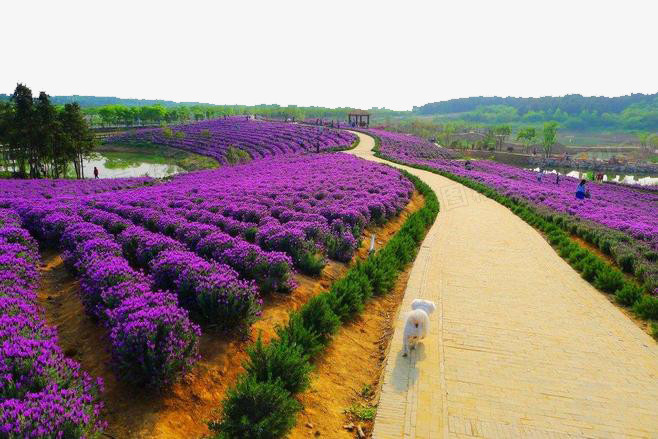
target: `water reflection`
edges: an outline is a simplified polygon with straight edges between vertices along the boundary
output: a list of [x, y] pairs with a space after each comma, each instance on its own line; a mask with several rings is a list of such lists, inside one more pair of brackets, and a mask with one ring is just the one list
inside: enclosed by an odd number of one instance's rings
[[93, 168], [96, 167], [99, 171], [99, 178], [117, 178], [149, 176], [155, 178], [160, 178], [183, 172], [182, 168], [162, 158], [158, 158], [155, 160], [149, 160], [145, 158], [137, 158], [133, 155], [113, 152], [106, 152], [102, 153], [94, 153], [92, 157], [84, 160], [85, 176], [93, 176]]
[[[630, 184], [646, 186], [658, 185], [658, 177], [650, 176], [610, 173], [603, 173], [603, 181], [608, 181], [626, 184]], [[571, 169], [558, 169], [548, 170], [544, 169], [544, 173], [557, 173], [575, 178], [592, 180], [596, 172], [590, 171], [583, 171]], [[531, 169], [536, 172], [540, 172], [540, 168]]]

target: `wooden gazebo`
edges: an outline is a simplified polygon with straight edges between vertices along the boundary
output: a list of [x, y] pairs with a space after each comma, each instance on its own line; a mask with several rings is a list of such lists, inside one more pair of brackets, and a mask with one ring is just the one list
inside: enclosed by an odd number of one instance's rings
[[[348, 115], [348, 121], [351, 126], [353, 122], [359, 127], [369, 127], [369, 121], [370, 115], [367, 111], [359, 110], [352, 110]], [[365, 122], [363, 121], [365, 117]]]

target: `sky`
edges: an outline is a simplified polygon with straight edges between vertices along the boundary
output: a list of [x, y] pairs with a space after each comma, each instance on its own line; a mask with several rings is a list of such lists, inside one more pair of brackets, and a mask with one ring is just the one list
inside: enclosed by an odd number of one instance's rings
[[629, 93], [658, 93], [658, 1], [593, 1], [583, 0], [519, 1], [491, 0], [417, 1], [292, 1], [282, 0], [254, 1], [178, 1], [112, 0], [57, 1], [5, 0], [0, 2], [0, 93], [10, 94], [18, 81], [29, 86], [36, 95], [40, 90], [52, 95], [87, 95], [229, 104], [268, 104], [364, 108], [381, 107], [406, 111], [429, 102], [472, 96], [509, 96], [532, 97], [577, 93], [587, 96], [617, 96]]

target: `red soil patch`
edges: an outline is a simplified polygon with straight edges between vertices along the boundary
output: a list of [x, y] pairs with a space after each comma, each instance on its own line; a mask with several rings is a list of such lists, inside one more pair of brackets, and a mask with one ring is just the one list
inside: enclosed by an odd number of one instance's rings
[[[399, 229], [409, 215], [422, 207], [425, 199], [416, 192], [401, 214], [381, 227], [366, 228], [362, 245], [349, 265], [330, 261], [318, 278], [296, 275], [299, 286], [289, 295], [275, 294], [265, 298], [262, 318], [251, 327], [250, 339], [240, 339], [233, 334], [223, 334], [205, 330], [200, 341], [201, 360], [179, 383], [160, 393], [149, 392], [145, 389], [125, 385], [117, 380], [109, 366], [107, 333], [99, 324], [87, 316], [78, 296], [79, 283], [66, 269], [59, 255], [51, 250], [43, 253], [42, 284], [39, 294], [40, 300], [45, 308], [47, 322], [57, 327], [60, 344], [67, 355], [79, 361], [90, 375], [103, 377], [105, 384], [103, 399], [105, 405], [104, 418], [108, 423], [107, 436], [118, 438], [191, 438], [210, 434], [206, 422], [215, 416], [214, 411], [219, 407], [227, 389], [243, 371], [242, 364], [246, 356], [245, 347], [261, 333], [264, 340], [270, 340], [275, 334], [275, 326], [286, 324], [289, 311], [299, 308], [310, 298], [328, 289], [333, 282], [343, 276], [356, 261], [367, 256], [371, 234], [375, 232], [377, 249], [385, 244]], [[383, 298], [374, 300], [367, 310], [376, 309], [377, 303], [396, 300], [396, 293]], [[361, 318], [341, 331], [337, 341], [350, 332], [350, 327], [365, 318]], [[380, 331], [380, 325], [364, 328], [368, 334]], [[328, 358], [336, 347], [332, 344], [323, 358]], [[315, 375], [322, 371], [320, 359]], [[346, 371], [351, 366], [348, 361], [344, 366]], [[336, 419], [342, 419], [343, 415], [339, 413]]]

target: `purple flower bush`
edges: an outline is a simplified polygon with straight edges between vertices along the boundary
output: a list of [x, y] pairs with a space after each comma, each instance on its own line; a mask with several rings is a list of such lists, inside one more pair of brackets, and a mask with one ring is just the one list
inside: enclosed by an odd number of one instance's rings
[[36, 266], [39, 260], [36, 243], [25, 230], [21, 229], [19, 217], [5, 209], [0, 209], [0, 437], [20, 438], [67, 437], [81, 437], [94, 435], [105, 426], [100, 419], [101, 404], [98, 400], [102, 387], [102, 381], [93, 379], [81, 369], [78, 363], [65, 357], [57, 342], [56, 331], [45, 324], [37, 305], [36, 289], [38, 285], [38, 273]]
[[349, 132], [321, 127], [312, 127], [305, 125], [255, 120], [247, 120], [243, 117], [229, 117], [231, 118], [206, 121], [164, 129], [160, 128], [143, 130], [133, 133], [128, 133], [106, 139], [107, 143], [134, 143], [147, 142], [165, 145], [212, 157], [222, 164], [227, 164], [227, 151], [232, 147], [246, 151], [253, 160], [275, 155], [314, 151], [318, 148], [323, 151], [346, 149], [356, 140], [356, 136]]
[[186, 311], [178, 307], [176, 297], [168, 293], [152, 291], [149, 286], [150, 280], [143, 274], [133, 269], [121, 255], [121, 248], [103, 227], [86, 222], [74, 213], [74, 208], [65, 204], [52, 203], [47, 207], [18, 206], [17, 210], [34, 235], [46, 240], [51, 245], [59, 245], [68, 266], [73, 267], [80, 276], [82, 301], [88, 313], [103, 322], [110, 332], [110, 348], [113, 366], [120, 378], [138, 384], [153, 387], [167, 386], [191, 367], [198, 357], [198, 347], [199, 327], [190, 322]]
[[205, 322], [216, 326], [221, 329], [246, 328], [260, 315], [261, 302], [255, 283], [251, 281], [239, 280], [237, 272], [226, 265], [208, 262], [189, 251], [168, 250], [159, 254], [158, 258], [152, 261], [150, 269], [154, 279], [155, 287], [176, 292], [181, 303], [189, 303], [188, 307]]
[[[261, 303], [255, 283], [250, 281], [239, 280], [237, 272], [226, 265], [208, 262], [191, 252], [186, 250], [183, 244], [162, 234], [154, 233], [135, 225], [125, 228], [117, 237], [118, 242], [98, 239], [91, 231], [84, 233], [88, 238], [84, 246], [78, 246], [90, 251], [102, 247], [106, 255], [117, 257], [122, 254], [136, 266], [151, 272], [155, 289], [166, 290], [176, 294], [182, 306], [191, 311], [196, 319], [222, 329], [246, 328], [259, 316]], [[106, 233], [101, 226], [83, 222], [89, 230], [94, 228], [102, 234]], [[118, 267], [127, 267], [124, 260], [114, 265]], [[70, 241], [65, 234], [63, 242]], [[103, 298], [100, 296], [88, 295], [88, 297]]]

